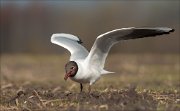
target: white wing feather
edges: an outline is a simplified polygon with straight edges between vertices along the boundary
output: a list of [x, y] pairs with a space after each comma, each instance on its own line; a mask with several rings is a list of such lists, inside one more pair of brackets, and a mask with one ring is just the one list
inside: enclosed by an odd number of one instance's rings
[[85, 61], [85, 63], [91, 65], [89, 66], [97, 67], [101, 69], [105, 68], [104, 67], [105, 61], [109, 51], [112, 46], [122, 40], [134, 39], [148, 37], [155, 37], [156, 35], [169, 34], [169, 33], [174, 31], [174, 29], [169, 28], [165, 27], [149, 28], [137, 28], [132, 27], [128, 28], [116, 29], [105, 33], [98, 36], [91, 49], [90, 52]]
[[73, 35], [69, 34], [60, 33], [58, 34], [53, 34], [51, 38], [51, 42], [58, 45], [63, 47], [70, 51], [71, 54], [70, 61], [74, 61], [80, 59], [85, 59], [88, 55], [89, 53], [86, 48], [82, 46], [82, 45], [78, 43], [79, 39], [79, 38]]

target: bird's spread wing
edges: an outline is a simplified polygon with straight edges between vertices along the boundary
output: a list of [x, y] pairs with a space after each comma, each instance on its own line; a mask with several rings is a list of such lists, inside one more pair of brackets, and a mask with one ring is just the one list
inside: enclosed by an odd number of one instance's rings
[[79, 59], [84, 59], [88, 56], [89, 52], [87, 51], [85, 47], [84, 47], [80, 44], [81, 42], [81, 40], [77, 37], [73, 35], [69, 34], [60, 33], [58, 34], [53, 34], [51, 38], [51, 42], [58, 45], [63, 47], [70, 51], [71, 55], [70, 60], [73, 61]]
[[101, 68], [103, 69], [104, 67], [105, 60], [111, 47], [115, 44], [122, 40], [134, 39], [139, 38], [149, 37], [153, 37], [157, 35], [167, 34], [174, 31], [173, 29], [164, 27], [154, 28], [137, 28], [132, 27], [128, 28], [116, 29], [105, 33], [98, 36], [90, 51], [90, 52], [85, 61], [90, 65]]

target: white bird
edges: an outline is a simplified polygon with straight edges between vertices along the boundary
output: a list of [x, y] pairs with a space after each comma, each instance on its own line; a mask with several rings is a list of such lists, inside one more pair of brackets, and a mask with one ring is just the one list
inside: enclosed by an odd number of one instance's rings
[[51, 42], [55, 44], [59, 45], [65, 48], [71, 52], [70, 60], [65, 66], [66, 73], [64, 78], [66, 81], [68, 77], [77, 82], [80, 83], [80, 91], [82, 92], [83, 87], [82, 83], [89, 83], [89, 93], [91, 90], [91, 85], [95, 83], [98, 79], [99, 80], [102, 75], [112, 73], [114, 73], [104, 70], [104, 66], [106, 58], [111, 47], [115, 44], [122, 40], [134, 39], [139, 38], [149, 37], [153, 37], [157, 35], [168, 34], [174, 31], [174, 29], [169, 28], [165, 27], [147, 28], [139, 28], [129, 27], [131, 28], [126, 28], [116, 29], [105, 33], [98, 36], [95, 41], [89, 53], [85, 47], [81, 45], [82, 41], [76, 36], [69, 34], [61, 33], [53, 34], [51, 38]]

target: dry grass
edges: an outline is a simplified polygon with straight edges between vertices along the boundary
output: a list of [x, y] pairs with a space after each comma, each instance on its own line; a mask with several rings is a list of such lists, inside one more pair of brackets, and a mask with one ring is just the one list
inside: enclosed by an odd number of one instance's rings
[[68, 60], [68, 55], [61, 56], [49, 55], [45, 56], [39, 55], [1, 55], [1, 99], [0, 106], [1, 110], [5, 111], [18, 110], [26, 110], [30, 111], [39, 110], [147, 110], [153, 110], [151, 111], [160, 110], [167, 110], [180, 111], [180, 85], [179, 81], [180, 77], [180, 55], [155, 55], [145, 54], [131, 55], [126, 54], [122, 55], [118, 54], [119, 55], [109, 55], [106, 65], [107, 69], [112, 69], [109, 71], [114, 71], [119, 73], [104, 76], [93, 86], [92, 91], [92, 95], [87, 93], [86, 85], [83, 93], [79, 93], [79, 84], [68, 80], [66, 83], [63, 79], [64, 73], [64, 65]]

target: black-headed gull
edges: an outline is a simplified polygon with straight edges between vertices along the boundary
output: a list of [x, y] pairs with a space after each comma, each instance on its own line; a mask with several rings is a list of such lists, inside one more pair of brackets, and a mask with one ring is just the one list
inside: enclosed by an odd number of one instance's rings
[[85, 83], [89, 83], [89, 93], [91, 90], [91, 85], [95, 83], [96, 81], [100, 79], [101, 75], [112, 73], [114, 73], [104, 70], [104, 66], [106, 58], [111, 47], [115, 44], [122, 40], [134, 39], [139, 38], [149, 37], [153, 37], [157, 35], [168, 34], [174, 31], [174, 29], [169, 28], [165, 27], [149, 28], [139, 28], [129, 27], [131, 28], [126, 28], [116, 29], [105, 33], [98, 36], [95, 41], [89, 53], [85, 47], [81, 45], [82, 41], [76, 36], [69, 34], [61, 33], [53, 34], [51, 38], [51, 42], [55, 44], [59, 45], [65, 48], [71, 52], [70, 60], [65, 66], [66, 73], [64, 79], [67, 81], [68, 77], [77, 82], [80, 83], [80, 90], [81, 92], [83, 88], [82, 84]]

